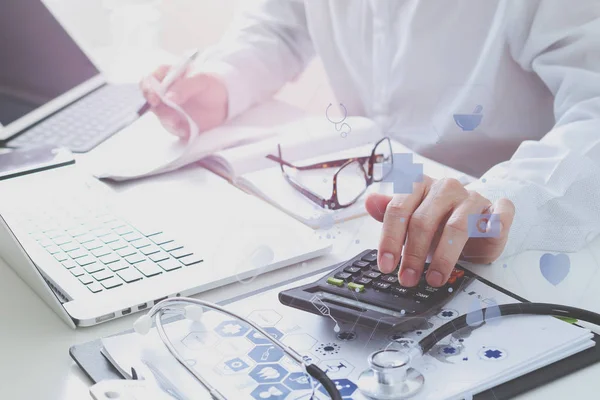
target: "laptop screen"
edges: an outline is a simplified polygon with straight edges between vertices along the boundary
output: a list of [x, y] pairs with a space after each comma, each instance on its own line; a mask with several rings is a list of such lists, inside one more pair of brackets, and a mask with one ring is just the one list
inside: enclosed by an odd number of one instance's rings
[[2, 2], [0, 16], [0, 139], [5, 139], [7, 127], [98, 75], [99, 71], [40, 0], [14, 0]]

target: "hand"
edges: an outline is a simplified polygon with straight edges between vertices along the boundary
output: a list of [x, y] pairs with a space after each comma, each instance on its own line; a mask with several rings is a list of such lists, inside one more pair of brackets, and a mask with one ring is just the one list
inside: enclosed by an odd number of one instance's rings
[[[390, 196], [372, 193], [367, 199], [366, 207], [371, 216], [383, 223], [382, 235], [380, 241], [378, 255], [379, 269], [384, 273], [390, 273], [395, 269], [402, 255], [399, 276], [402, 286], [415, 286], [420, 280], [429, 250], [434, 250], [426, 278], [429, 285], [436, 287], [444, 285], [457, 261], [463, 254], [466, 260], [476, 263], [491, 263], [499, 257], [505, 246], [515, 213], [514, 203], [507, 199], [500, 199], [494, 204], [476, 192], [468, 191], [457, 179], [448, 179], [436, 180], [424, 175], [423, 182], [414, 184], [414, 193]], [[468, 218], [470, 214], [495, 214], [499, 215], [500, 231], [498, 237], [469, 238]]]
[[[165, 94], [168, 99], [183, 108], [199, 127], [201, 132], [215, 127], [221, 124], [226, 120], [228, 111], [228, 94], [225, 84], [216, 76], [200, 73], [181, 77], [173, 83]], [[161, 82], [171, 67], [164, 64], [152, 73], [153, 74], [143, 79], [140, 85], [145, 98], [152, 107], [152, 111], [157, 115], [165, 128], [170, 132], [184, 139], [189, 137], [189, 126], [185, 117], [162, 102], [155, 90], [156, 86], [156, 81]]]

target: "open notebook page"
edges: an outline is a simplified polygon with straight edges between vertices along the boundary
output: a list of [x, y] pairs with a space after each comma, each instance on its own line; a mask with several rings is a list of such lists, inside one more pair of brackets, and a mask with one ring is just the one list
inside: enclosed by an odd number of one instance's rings
[[[456, 333], [452, 342], [449, 337], [443, 339], [425, 356], [414, 361], [413, 366], [425, 376], [425, 386], [412, 400], [436, 400], [463, 399], [593, 346], [590, 331], [548, 316], [508, 316], [475, 324]], [[394, 348], [394, 340], [403, 337], [419, 340], [441, 325], [462, 314], [493, 304], [516, 303], [514, 299], [479, 281], [472, 282], [424, 323], [416, 330], [386, 332], [339, 321], [342, 332], [353, 331], [357, 339], [349, 341], [339, 340], [333, 329], [335, 324], [331, 319], [281, 305], [276, 296], [283, 289], [311, 282], [316, 278], [309, 278], [281, 288], [273, 289], [231, 304], [227, 308], [272, 331], [279, 339], [316, 363], [336, 381], [345, 398], [364, 400], [355, 384], [360, 373], [367, 368], [367, 357], [372, 352], [389, 346]], [[206, 312], [201, 323], [182, 320], [166, 326], [170, 340], [191, 366], [231, 399], [307, 399], [310, 391], [301, 378], [301, 369], [269, 345], [265, 339], [255, 335], [251, 328], [217, 312]], [[153, 375], [140, 359], [149, 361], [182, 392], [183, 398], [201, 398], [203, 390], [190, 374], [173, 359], [153, 331], [145, 337], [131, 334], [102, 339], [104, 348], [121, 370], [128, 371], [133, 366], [145, 376]], [[325, 395], [317, 389], [317, 399], [327, 399]]]
[[272, 101], [257, 106], [219, 127], [200, 133], [194, 125], [189, 140], [182, 140], [167, 132], [153, 113], [147, 113], [106, 142], [90, 154], [92, 168], [96, 177], [117, 180], [126, 180], [168, 172], [200, 160], [220, 150], [259, 141], [275, 134], [270, 125], [283, 123], [299, 119], [305, 115], [301, 110], [280, 102]]
[[283, 157], [287, 162], [294, 162], [326, 154], [332, 154], [344, 149], [353, 148], [376, 140], [381, 137], [380, 129], [373, 121], [363, 117], [348, 117], [345, 121], [352, 128], [348, 136], [342, 137], [340, 131], [336, 130], [335, 125], [322, 116], [314, 116], [305, 118], [273, 128], [273, 135], [251, 144], [230, 148], [220, 151], [202, 161], [205, 167], [234, 182], [240, 175], [271, 167], [277, 164], [265, 157], [269, 154], [277, 155], [277, 144], [281, 145]]

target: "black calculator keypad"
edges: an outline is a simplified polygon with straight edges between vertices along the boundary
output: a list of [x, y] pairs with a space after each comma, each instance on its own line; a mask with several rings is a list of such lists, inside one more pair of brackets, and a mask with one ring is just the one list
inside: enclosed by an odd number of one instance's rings
[[372, 279], [370, 279], [365, 277], [361, 277], [354, 280], [355, 283], [364, 285], [366, 287], [370, 286], [371, 282], [372, 284]]
[[347, 282], [351, 281], [353, 277], [354, 276], [350, 273], [344, 272], [339, 272], [333, 276], [335, 277], [335, 278], [343, 280]]
[[378, 279], [382, 274], [379, 272], [374, 271], [370, 271], [366, 273], [365, 272], [364, 276], [371, 279]]
[[456, 289], [461, 284], [464, 277], [464, 270], [455, 267], [451, 274], [447, 284], [439, 288], [429, 286], [425, 278], [429, 264], [426, 264], [420, 281], [416, 287], [405, 287], [400, 284], [398, 277], [398, 268], [390, 274], [382, 274], [377, 265], [377, 251], [371, 250], [344, 263], [330, 274], [329, 278], [324, 278], [326, 289], [355, 300], [358, 292], [361, 301], [388, 308], [398, 312], [403, 311], [410, 314], [410, 305], [414, 302], [430, 306], [449, 297], [454, 290], [447, 290], [451, 288]]
[[362, 270], [361, 268], [353, 266], [352, 266], [344, 268], [344, 271], [353, 275], [355, 275], [359, 274]]
[[357, 267], [364, 270], [368, 270], [369, 269], [371, 264], [370, 263], [366, 261], [361, 260], [359, 261], [355, 261], [353, 264], [353, 266]]

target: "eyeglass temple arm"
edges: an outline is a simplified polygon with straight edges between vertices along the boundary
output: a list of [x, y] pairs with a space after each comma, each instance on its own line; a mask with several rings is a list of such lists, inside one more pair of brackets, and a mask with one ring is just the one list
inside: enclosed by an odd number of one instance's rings
[[[369, 160], [370, 156], [367, 156], [355, 158], [348, 158], [318, 163], [302, 166], [296, 166], [286, 161], [279, 157], [272, 155], [266, 155], [267, 158], [280, 164], [300, 171], [304, 170], [321, 169], [335, 167], [340, 167], [346, 163], [351, 160], [356, 160], [362, 164], [363, 164]], [[382, 155], [376, 155], [378, 160]]]

